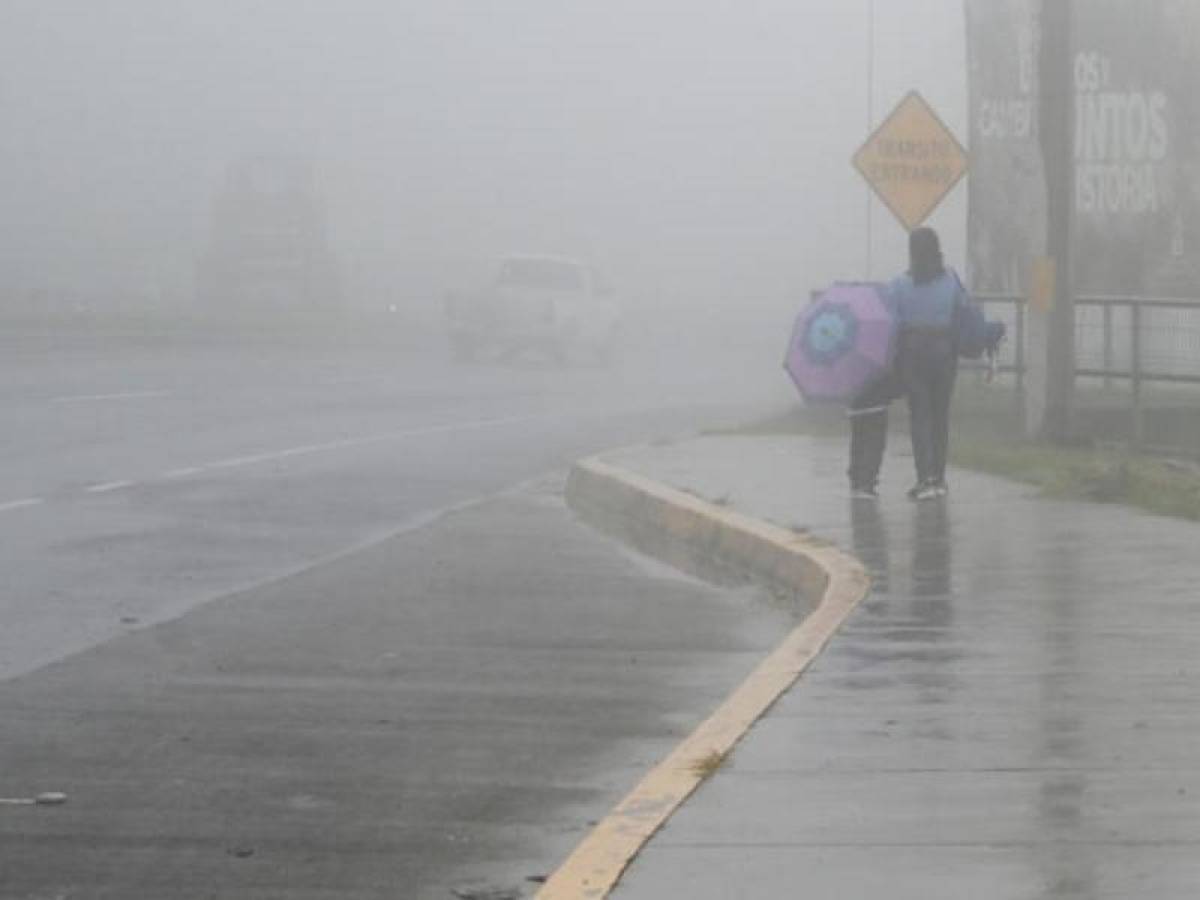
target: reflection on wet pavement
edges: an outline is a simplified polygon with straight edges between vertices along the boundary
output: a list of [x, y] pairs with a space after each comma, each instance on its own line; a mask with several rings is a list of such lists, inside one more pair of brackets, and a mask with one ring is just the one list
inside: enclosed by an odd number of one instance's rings
[[886, 595], [889, 591], [890, 561], [887, 530], [878, 501], [851, 500], [849, 505], [852, 530], [852, 550], [868, 572], [873, 582], [873, 591], [876, 596]]
[[[811, 440], [699, 440], [671, 461], [642, 456], [638, 470], [653, 477], [684, 478], [707, 495], [728, 495], [737, 509], [832, 538], [859, 556], [873, 578], [873, 591], [810, 671], [740, 745], [735, 758], [665, 829], [617, 896], [651, 897], [672, 872], [674, 889], [693, 897], [770, 896], [800, 882], [815, 897], [857, 897], [885, 891], [890, 898], [1070, 898], [1191, 897], [1200, 895], [1200, 666], [1200, 604], [1195, 603], [1200, 527], [1117, 508], [1046, 501], [1011, 483], [958, 472], [946, 501], [913, 505], [902, 497], [910, 460], [893, 459], [884, 474], [887, 493], [879, 503], [847, 501], [840, 479], [843, 447]], [[774, 472], [766, 485], [738, 471]], [[722, 865], [740, 875], [733, 895]]]

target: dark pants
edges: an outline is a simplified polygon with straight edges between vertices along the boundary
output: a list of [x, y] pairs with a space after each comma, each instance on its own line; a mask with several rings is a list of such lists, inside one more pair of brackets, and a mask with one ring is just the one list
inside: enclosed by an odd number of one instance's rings
[[918, 331], [901, 334], [899, 369], [909, 406], [911, 438], [918, 482], [939, 482], [944, 480], [949, 440], [949, 412], [957, 369], [957, 356], [953, 342], [948, 333]]
[[877, 483], [886, 444], [888, 425], [887, 405], [898, 395], [897, 386], [893, 378], [889, 376], [870, 385], [852, 403], [848, 412], [850, 420], [850, 464], [848, 474], [853, 489], [873, 489]]

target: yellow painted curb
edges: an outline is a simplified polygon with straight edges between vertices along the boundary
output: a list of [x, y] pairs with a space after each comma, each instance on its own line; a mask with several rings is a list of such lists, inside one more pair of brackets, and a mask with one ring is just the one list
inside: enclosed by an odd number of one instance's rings
[[666, 536], [697, 552], [713, 554], [722, 565], [732, 565], [775, 586], [821, 596], [816, 607], [719, 707], [661, 762], [597, 825], [546, 882], [536, 896], [542, 900], [591, 900], [608, 896], [631, 861], [703, 780], [714, 759], [723, 758], [782, 694], [791, 687], [869, 590], [869, 580], [861, 564], [848, 554], [804, 536], [734, 512], [592, 458], [574, 466], [568, 486], [568, 498], [576, 509], [604, 511], [650, 531], [664, 531]]

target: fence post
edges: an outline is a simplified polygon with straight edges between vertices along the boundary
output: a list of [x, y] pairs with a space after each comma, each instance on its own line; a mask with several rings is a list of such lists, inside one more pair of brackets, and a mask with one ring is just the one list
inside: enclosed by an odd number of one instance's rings
[[1105, 373], [1103, 383], [1106, 391], [1112, 387], [1112, 374], [1114, 362], [1113, 357], [1113, 307], [1111, 303], [1105, 302], [1103, 306], [1103, 365]]
[[1015, 395], [1019, 415], [1023, 414], [1024, 408], [1025, 366], [1025, 314], [1026, 304], [1019, 298], [1015, 298], [1014, 303], [1015, 313], [1014, 358]]
[[1142, 319], [1140, 305], [1136, 299], [1130, 302], [1131, 318], [1131, 401], [1132, 423], [1132, 442], [1135, 449], [1140, 449], [1143, 439], [1142, 380], [1141, 339], [1141, 325]]

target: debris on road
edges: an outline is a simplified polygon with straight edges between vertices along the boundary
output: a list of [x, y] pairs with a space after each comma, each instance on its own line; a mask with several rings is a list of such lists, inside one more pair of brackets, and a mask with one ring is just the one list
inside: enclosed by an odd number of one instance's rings
[[67, 802], [67, 794], [60, 792], [43, 792], [34, 797], [14, 798], [0, 798], [0, 805], [18, 806], [61, 805]]
[[451, 891], [460, 900], [522, 900], [523, 894], [521, 889], [488, 887], [475, 888], [456, 888]]

